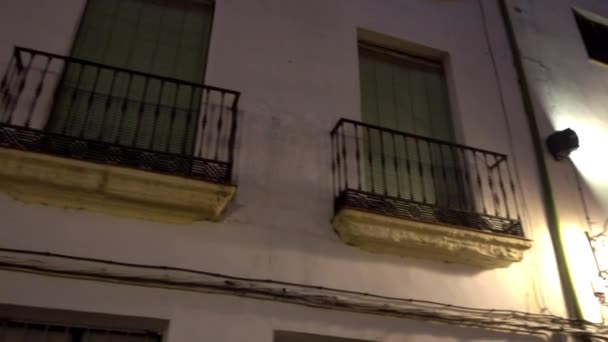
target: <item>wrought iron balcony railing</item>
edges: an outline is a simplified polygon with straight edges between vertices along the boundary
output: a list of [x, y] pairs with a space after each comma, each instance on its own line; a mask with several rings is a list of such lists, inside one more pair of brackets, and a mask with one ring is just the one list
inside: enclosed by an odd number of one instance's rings
[[237, 123], [237, 107], [240, 93], [234, 91], [92, 62], [24, 48], [16, 47], [7, 69], [0, 83], [0, 146], [72, 158], [99, 163], [116, 165], [220, 183], [229, 183], [231, 179]]
[[505, 155], [367, 124], [347, 119], [340, 119], [331, 133], [332, 147], [332, 169], [336, 212], [344, 208], [355, 208], [419, 221], [471, 228], [494, 233], [523, 236], [514, 181]]

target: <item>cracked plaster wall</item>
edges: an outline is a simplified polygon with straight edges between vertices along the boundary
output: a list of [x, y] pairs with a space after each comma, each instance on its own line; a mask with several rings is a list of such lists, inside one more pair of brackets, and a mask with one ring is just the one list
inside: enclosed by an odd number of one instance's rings
[[[573, 162], [556, 162], [547, 153], [546, 158], [566, 247], [566, 252], [579, 298], [586, 318], [596, 320], [600, 319], [600, 311], [590, 283], [597, 272], [584, 231], [588, 231], [593, 235], [605, 230], [608, 217], [608, 162], [604, 156], [608, 138], [608, 69], [589, 60], [572, 12], [574, 7], [608, 19], [608, 5], [605, 1], [593, 0], [518, 0], [510, 2], [511, 14], [524, 60], [524, 65], [532, 92], [541, 136], [546, 137], [552, 132], [570, 127], [578, 133], [581, 147], [571, 155]], [[576, 178], [577, 172], [581, 180], [581, 185], [589, 216], [587, 220]]]
[[[0, 246], [45, 251], [139, 263], [166, 265], [251, 277], [268, 278], [483, 308], [508, 309], [565, 314], [546, 228], [530, 142], [506, 42], [496, 7], [484, 1], [506, 109], [501, 108], [498, 85], [484, 36], [479, 5], [476, 1], [385, 0], [380, 7], [376, 1], [217, 0], [206, 83], [243, 91], [235, 172], [238, 188], [236, 198], [222, 222], [175, 226], [18, 203], [5, 196], [0, 198], [2, 219]], [[523, 217], [527, 236], [536, 242], [523, 260], [509, 268], [485, 271], [466, 266], [371, 254], [343, 244], [331, 229], [332, 208], [329, 131], [339, 117], [360, 118], [356, 30], [357, 26], [447, 52], [446, 69], [460, 142], [511, 155], [520, 178], [519, 194], [525, 194]], [[333, 334], [385, 341], [499, 341], [511, 339], [479, 331], [470, 333], [450, 328], [447, 333], [425, 325], [419, 331], [397, 321], [327, 312], [300, 314], [301, 309], [264, 304], [259, 312], [250, 312], [257, 303], [238, 299], [218, 299], [208, 296], [192, 299], [195, 295], [55, 279], [2, 272], [0, 302], [149, 316], [171, 320], [170, 341], [220, 337], [227, 341], [243, 340], [241, 331], [246, 331], [250, 340], [268, 341], [270, 329], [297, 330], [320, 334]], [[67, 54], [84, 0], [7, 0], [0, 2], [0, 65], [5, 66], [13, 44]]]

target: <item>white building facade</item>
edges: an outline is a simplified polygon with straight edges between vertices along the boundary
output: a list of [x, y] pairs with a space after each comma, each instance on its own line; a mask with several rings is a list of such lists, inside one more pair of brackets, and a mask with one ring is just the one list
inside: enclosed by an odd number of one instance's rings
[[[102, 1], [98, 0], [7, 0], [0, 3], [0, 63], [3, 75], [0, 120], [1, 215], [0, 254], [0, 340], [80, 339], [88, 340], [241, 341], [355, 340], [380, 341], [558, 341], [558, 330], [597, 332], [603, 320], [597, 287], [597, 268], [585, 232], [595, 237], [602, 232], [605, 185], [601, 155], [582, 160], [589, 147], [601, 147], [605, 123], [602, 67], [589, 62], [573, 14], [573, 8], [608, 18], [608, 8], [599, 1], [506, 1], [511, 33], [497, 1], [379, 1], [177, 0]], [[581, 148], [568, 161], [555, 162], [543, 146], [539, 161], [538, 138], [529, 132], [531, 115], [538, 121], [540, 138], [570, 126], [579, 134]], [[520, 57], [530, 90], [522, 93], [515, 60]], [[579, 318], [594, 323], [583, 327], [573, 322]], [[587, 222], [582, 198], [586, 199], [591, 224]], [[550, 199], [556, 203], [556, 217], [551, 217]], [[513, 54], [513, 41], [519, 45], [521, 55]]]
[[[545, 161], [559, 228], [559, 236], [564, 249], [573, 289], [576, 294], [579, 313], [589, 320], [601, 320], [602, 311], [593, 292], [604, 292], [604, 284], [597, 277], [605, 267], [601, 253], [605, 228], [606, 188], [605, 169], [600, 150], [606, 139], [606, 120], [604, 90], [605, 65], [593, 51], [593, 41], [582, 25], [601, 28], [605, 27], [608, 8], [600, 1], [575, 1], [543, 2], [527, 3], [512, 2], [514, 31], [521, 51], [522, 64], [530, 91], [532, 110], [537, 121], [539, 136], [544, 139], [553, 132], [570, 128], [577, 132], [580, 148], [570, 156], [570, 160], [557, 161], [545, 153]], [[597, 243], [597, 265], [588, 259], [594, 259], [588, 236], [593, 246]], [[540, 15], [540, 10], [549, 6], [555, 6], [553, 11], [544, 11], [546, 15]], [[583, 22], [577, 24], [576, 16]]]

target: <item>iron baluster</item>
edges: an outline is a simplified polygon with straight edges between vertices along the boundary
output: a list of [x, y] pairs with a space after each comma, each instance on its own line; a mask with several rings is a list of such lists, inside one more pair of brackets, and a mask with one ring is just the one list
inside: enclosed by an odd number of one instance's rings
[[204, 106], [204, 110], [202, 119], [201, 124], [201, 132], [200, 136], [201, 138], [198, 145], [199, 150], [197, 154], [195, 155], [200, 156], [204, 155], [204, 149], [205, 143], [204, 145], [205, 132], [208, 120], [209, 110], [211, 92], [207, 88], [206, 95], [206, 100]]
[[368, 158], [368, 162], [369, 170], [368, 168], [369, 177], [366, 177], [370, 179], [371, 187], [371, 192], [374, 193], [375, 191], [375, 185], [373, 168], [373, 164], [372, 157], [373, 159], [372, 149], [372, 145], [370, 131], [370, 127], [366, 125], [367, 141]]
[[15, 49], [14, 53], [15, 59], [15, 64], [19, 73], [21, 73], [22, 72], [24, 68], [22, 59], [21, 54], [21, 52], [27, 53], [31, 55], [34, 55], [34, 53], [30, 51], [26, 51], [21, 49]]
[[91, 109], [92, 108], [99, 80], [99, 76], [101, 72], [101, 68], [97, 68], [93, 85], [91, 92], [89, 93], [89, 97], [87, 101], [87, 108], [82, 127], [81, 131], [79, 136], [82, 137], [84, 134], [87, 127]]
[[384, 147], [383, 138], [384, 134], [380, 131], [378, 131], [378, 132], [380, 139], [380, 145], [381, 167], [381, 174], [382, 178], [384, 195], [388, 195], [387, 182], [387, 172], [386, 167], [385, 154], [386, 152]]
[[[83, 64], [77, 64], [80, 66], [76, 82], [76, 85], [72, 87], [72, 95], [71, 95], [67, 112], [67, 116], [65, 120], [63, 131], [62, 129], [63, 134], [68, 134], [71, 126], [72, 110], [76, 101], [78, 94], [79, 94], [78, 85], [80, 85], [84, 71], [85, 65]], [[65, 68], [67, 69], [69, 68], [69, 64], [66, 63]]]
[[[432, 195], [434, 204], [438, 204], [439, 201], [438, 196], [437, 186], [435, 176], [436, 161], [433, 158], [433, 147], [432, 142], [426, 140], [429, 156], [429, 163], [430, 177], [431, 177], [430, 181], [431, 189], [429, 189]], [[423, 176], [422, 182], [424, 183], [424, 178]]]
[[349, 186], [348, 180], [347, 163], [346, 141], [345, 136], [345, 126], [347, 125], [342, 125], [341, 129], [342, 141], [342, 157], [344, 169], [344, 180], [345, 188], [348, 188]]
[[[381, 178], [383, 181], [384, 191], [386, 196], [386, 182], [384, 178], [384, 165], [383, 167], [384, 159], [384, 151], [381, 149], [380, 154], [381, 162], [380, 160], [381, 174]], [[374, 75], [374, 83], [377, 84], [377, 74], [378, 72], [376, 63], [373, 63]], [[375, 111], [376, 116], [380, 116], [380, 107], [379, 109], [380, 102], [376, 101]], [[377, 87], [374, 87], [375, 99], [379, 99]], [[374, 169], [370, 168], [372, 174], [371, 177], [374, 183]], [[382, 139], [381, 135], [382, 133], [376, 127], [373, 131], [378, 131], [380, 135], [380, 139]], [[370, 139], [370, 150], [372, 149], [371, 138]]]
[[360, 147], [358, 130], [358, 125], [354, 125], [356, 150], [355, 155], [355, 159], [357, 171], [357, 178], [358, 190], [362, 190], [362, 186], [360, 158]]
[[393, 160], [395, 175], [396, 184], [397, 192], [397, 197], [401, 199], [401, 193], [400, 176], [398, 161], [397, 145], [395, 139], [395, 134], [391, 134], [392, 142], [393, 156]]
[[[391, 133], [392, 140], [393, 144], [394, 163], [396, 184], [397, 190], [397, 197], [401, 199], [401, 185], [400, 178], [399, 161], [398, 154], [397, 145], [395, 141], [395, 136], [401, 136], [394, 133]], [[397, 88], [395, 85], [395, 73], [392, 69], [391, 76], [391, 86], [393, 90], [392, 94], [393, 96], [393, 104], [395, 113], [400, 113], [399, 104], [399, 95], [397, 92]], [[399, 127], [399, 115], [395, 116], [397, 127]]]
[[112, 73], [112, 79], [110, 83], [109, 93], [106, 99], [104, 106], [104, 110], [101, 121], [99, 133], [97, 138], [98, 140], [102, 140], [102, 136], [103, 136], [106, 119], [110, 110], [112, 98], [113, 98], [113, 94], [116, 77], [117, 75], [117, 71], [113, 70]]
[[[470, 170], [473, 168], [466, 167], [467, 172], [465, 175], [465, 180], [469, 185], [469, 189], [471, 189], [471, 211], [481, 211], [483, 207], [483, 203], [482, 204], [481, 206], [477, 207], [477, 198], [480, 198], [482, 202], [483, 202], [483, 198], [481, 192], [478, 197], [475, 195], [476, 191], [475, 192], [476, 179], [475, 175], [477, 175], [476, 170], [477, 166], [475, 158], [475, 153], [471, 150], [462, 150], [463, 160], [467, 161], [468, 165], [472, 163], [468, 161], [467, 152], [470, 152], [473, 167], [475, 167], [475, 170]], [[469, 171], [474, 171], [473, 174]]]
[[133, 146], [137, 146], [137, 143], [141, 124], [145, 105], [147, 97], [149, 85], [149, 82], [150, 78], [146, 77], [144, 80], [144, 88], [142, 92], [142, 95], [136, 121], [134, 136], [133, 140], [131, 144]]
[[448, 160], [445, 158], [442, 145], [438, 145], [439, 152], [440, 158], [439, 167], [440, 167], [443, 180], [443, 185], [442, 185], [444, 188], [446, 201], [445, 205], [447, 205], [447, 207], [451, 207], [452, 202], [451, 199], [451, 192], [450, 185], [448, 182], [446, 171], [447, 167], [449, 167], [452, 163]]
[[423, 203], [427, 203], [426, 194], [424, 174], [424, 170], [421, 156], [419, 140], [415, 138], [415, 143], [417, 155], [418, 168], [420, 179], [421, 188], [422, 196], [422, 201]]
[[471, 164], [469, 160], [465, 149], [458, 149], [460, 153], [461, 162], [462, 166], [462, 171], [465, 187], [464, 195], [466, 201], [465, 205], [469, 212], [478, 212], [475, 199], [475, 195], [474, 184], [471, 177], [471, 171], [470, 173]]
[[[467, 195], [471, 188], [471, 184], [469, 172], [469, 168], [467, 167], [466, 154], [464, 149], [456, 149], [453, 147], [456, 151], [460, 151], [460, 156], [458, 153], [454, 153], [455, 157], [461, 161], [456, 163], [458, 165], [462, 164], [462, 168], [458, 167], [459, 171], [458, 173], [462, 172], [458, 179], [464, 179], [464, 188], [462, 192], [462, 196], [463, 202], [462, 209], [466, 210], [468, 205], [468, 210], [472, 212], [475, 211], [475, 205], [473, 200]], [[459, 170], [462, 169], [462, 171]]]
[[225, 100], [225, 94], [221, 92], [221, 96], [219, 114], [217, 126], [217, 131], [215, 155], [215, 159], [218, 159], [219, 148], [221, 139], [224, 112]]
[[154, 114], [153, 122], [152, 127], [152, 132], [149, 145], [148, 147], [150, 150], [154, 150], [155, 137], [157, 129], [158, 122], [160, 114], [160, 109], [162, 105], [163, 107], [162, 101], [163, 103], [163, 93], [165, 86], [165, 81], [161, 80], [158, 100], [156, 106]]
[[[496, 217], [497, 216], [499, 215], [499, 199], [494, 188], [493, 169], [494, 168], [489, 167], [490, 164], [488, 163], [487, 154], [484, 153], [483, 155], [486, 168], [487, 176], [487, 180], [489, 188], [490, 193], [493, 201], [493, 204]], [[495, 159], [494, 162], [496, 161]]]
[[44, 81], [49, 68], [51, 62], [51, 58], [47, 56], [47, 60], [44, 68], [41, 74], [39, 82], [35, 89], [34, 96], [30, 105], [27, 118], [25, 123], [25, 127], [30, 127], [31, 119], [36, 106], [38, 100], [42, 91]]
[[342, 186], [341, 169], [341, 154], [340, 141], [337, 129], [335, 133], [336, 137], [336, 163], [337, 167], [336, 172], [339, 189], [346, 189]]
[[473, 155], [474, 164], [475, 166], [476, 176], [476, 180], [479, 190], [479, 194], [480, 200], [482, 204], [483, 212], [485, 214], [487, 214], [487, 209], [482, 182], [477, 159], [477, 152], [475, 151], [471, 151]]
[[515, 185], [511, 171], [509, 165], [505, 165], [508, 171], [509, 180], [511, 191], [512, 197], [513, 195], [513, 199], [516, 215], [516, 220], [521, 221], [520, 213], [519, 209], [518, 198]]
[[10, 104], [10, 98], [11, 96], [10, 91], [11, 87], [10, 85], [13, 77], [17, 72], [17, 68], [16, 64], [15, 55], [13, 54], [10, 59], [5, 72], [0, 83], [0, 93], [2, 97], [2, 105], [3, 109], [0, 113], [0, 122], [4, 122], [4, 117], [5, 111], [9, 108]]
[[236, 140], [236, 136], [238, 127], [238, 107], [239, 95], [234, 96], [234, 101], [231, 109], [232, 115], [230, 134], [228, 145], [228, 159], [231, 163], [229, 174], [231, 177], [234, 158], [234, 149]]
[[[198, 88], [192, 87], [188, 87], [191, 89], [190, 94], [190, 98], [189, 105], [187, 109], [187, 115], [184, 126], [184, 132], [189, 132], [192, 122], [193, 114], [194, 110], [197, 106], [195, 102], [196, 98], [195, 94], [196, 94]], [[188, 139], [189, 133], [188, 136], [181, 141], [183, 141], [182, 146], [182, 154], [187, 154]]]
[[509, 204], [505, 187], [502, 174], [501, 167], [502, 164], [505, 159], [502, 159], [496, 167], [497, 167], [497, 171], [499, 179], [499, 188], [500, 188], [503, 199], [504, 206], [505, 212], [505, 216], [509, 218], [511, 217], [510, 212]]
[[172, 139], [172, 135], [174, 128], [174, 122], [176, 119], [176, 112], [178, 104], [179, 84], [175, 84], [175, 92], [173, 104], [171, 111], [171, 115], [169, 129], [166, 146], [165, 145], [165, 150], [166, 152], [170, 152], [171, 141]]
[[[25, 67], [25, 71], [20, 71], [19, 74], [21, 76], [17, 90], [17, 93], [12, 100], [9, 111], [7, 121], [9, 123], [13, 120], [12, 116], [18, 104], [19, 99], [24, 90], [28, 75], [34, 60], [36, 56], [34, 54], [30, 54], [30, 58], [29, 58], [27, 66]], [[17, 61], [20, 61], [20, 55], [17, 55]], [[22, 63], [21, 61], [17, 64]], [[19, 68], [22, 69], [23, 67]]]
[[408, 180], [409, 190], [409, 198], [410, 200], [414, 200], [413, 176], [412, 172], [411, 163], [411, 159], [409, 155], [409, 151], [408, 138], [407, 136], [402, 136], [403, 138], [405, 155], [406, 169], [406, 176]]
[[[332, 184], [332, 189], [334, 197], [335, 198], [337, 198], [337, 193], [339, 193], [340, 189], [336, 187], [336, 171], [335, 152], [336, 154], [335, 145], [335, 134], [333, 130], [330, 134], [331, 145], [330, 149], [331, 151], [331, 162]], [[335, 190], [337, 189], [338, 191]]]
[[129, 100], [129, 96], [131, 89], [132, 82], [133, 76], [132, 74], [128, 74], [127, 88], [126, 89], [125, 95], [122, 100], [122, 102], [120, 106], [119, 121], [116, 132], [116, 136], [114, 140], [114, 144], [118, 143], [120, 138], [122, 134], [121, 135], [123, 125], [123, 121], [126, 114], [128, 104]]

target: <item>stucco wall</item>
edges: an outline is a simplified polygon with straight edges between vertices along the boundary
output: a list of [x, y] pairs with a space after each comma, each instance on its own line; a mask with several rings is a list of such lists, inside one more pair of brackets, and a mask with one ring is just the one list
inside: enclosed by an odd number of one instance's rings
[[[274, 302], [256, 301], [242, 298], [98, 283], [5, 272], [0, 271], [0, 302], [19, 302], [23, 305], [48, 306], [56, 309], [77, 310], [94, 303], [96, 312], [168, 320], [169, 324], [165, 336], [165, 341], [272, 341], [273, 330], [284, 330], [375, 341], [411, 341], [415, 342], [438, 341], [442, 342], [477, 341], [498, 342], [515, 340], [525, 342], [543, 341], [539, 338], [490, 332], [477, 329], [461, 328], [399, 319], [307, 308]], [[45, 291], [40, 291], [43, 284]], [[13, 290], [20, 287], [20, 291]]]
[[[499, 77], [494, 73], [477, 1], [385, 0], [380, 6], [377, 1], [217, 0], [206, 80], [208, 84], [242, 90], [235, 181], [239, 186], [236, 199], [221, 222], [176, 226], [116, 218], [97, 214], [22, 204], [4, 196], [0, 198], [0, 246], [53, 252], [149, 264], [168, 265], [250, 277], [267, 278], [477, 307], [511, 309], [565, 315], [544, 217], [530, 141], [498, 11], [491, 2], [484, 2]], [[507, 269], [481, 270], [465, 266], [370, 254], [342, 244], [331, 228], [332, 207], [329, 130], [340, 117], [360, 118], [357, 48], [357, 26], [447, 52], [446, 69], [460, 141], [470, 145], [509, 154], [520, 180], [519, 195], [524, 194], [523, 209], [524, 229], [535, 245], [521, 262]], [[287, 326], [313, 333], [332, 333], [332, 326], [311, 310], [266, 303], [259, 313], [256, 304], [240, 300], [116, 286], [2, 273], [2, 301], [16, 304], [65, 305], [84, 311], [117, 311], [123, 302], [134, 315], [164, 316], [173, 320], [170, 335], [185, 341], [186, 335], [210, 337], [200, 324], [216, 327], [213, 333], [225, 340], [236, 340], [253, 330], [257, 340], [269, 341], [268, 330], [256, 331], [256, 318], [266, 328], [288, 312], [299, 317]], [[5, 64], [13, 43], [64, 54], [68, 51], [84, 1], [68, 0], [55, 1], [9, 0], [0, 3], [0, 62]], [[415, 323], [334, 313], [322, 313], [340, 325], [335, 334], [350, 337], [391, 340], [394, 328], [397, 334], [425, 335]], [[230, 328], [231, 321], [239, 321], [243, 329]], [[453, 341], [439, 333], [435, 341]], [[505, 110], [501, 107], [500, 90], [504, 93]], [[70, 291], [55, 291], [65, 285]]]
[[[549, 169], [568, 259], [583, 311], [588, 319], [599, 319], [599, 308], [591, 286], [591, 279], [597, 272], [584, 232], [588, 231], [593, 235], [604, 231], [607, 218], [606, 211], [608, 207], [608, 164], [605, 160], [605, 147], [608, 143], [608, 69], [589, 60], [572, 12], [574, 7], [608, 19], [608, 6], [605, 2], [589, 0], [565, 1], [544, 0], [540, 1], [512, 1], [512, 12], [519, 42], [522, 48], [525, 67], [533, 93], [541, 136], [545, 137], [554, 131], [570, 127], [577, 132], [580, 140], [580, 149], [571, 155], [572, 163], [568, 161], [556, 162], [547, 155], [546, 161]], [[588, 207], [590, 222], [587, 221], [575, 174], [579, 174], [584, 199]]]

